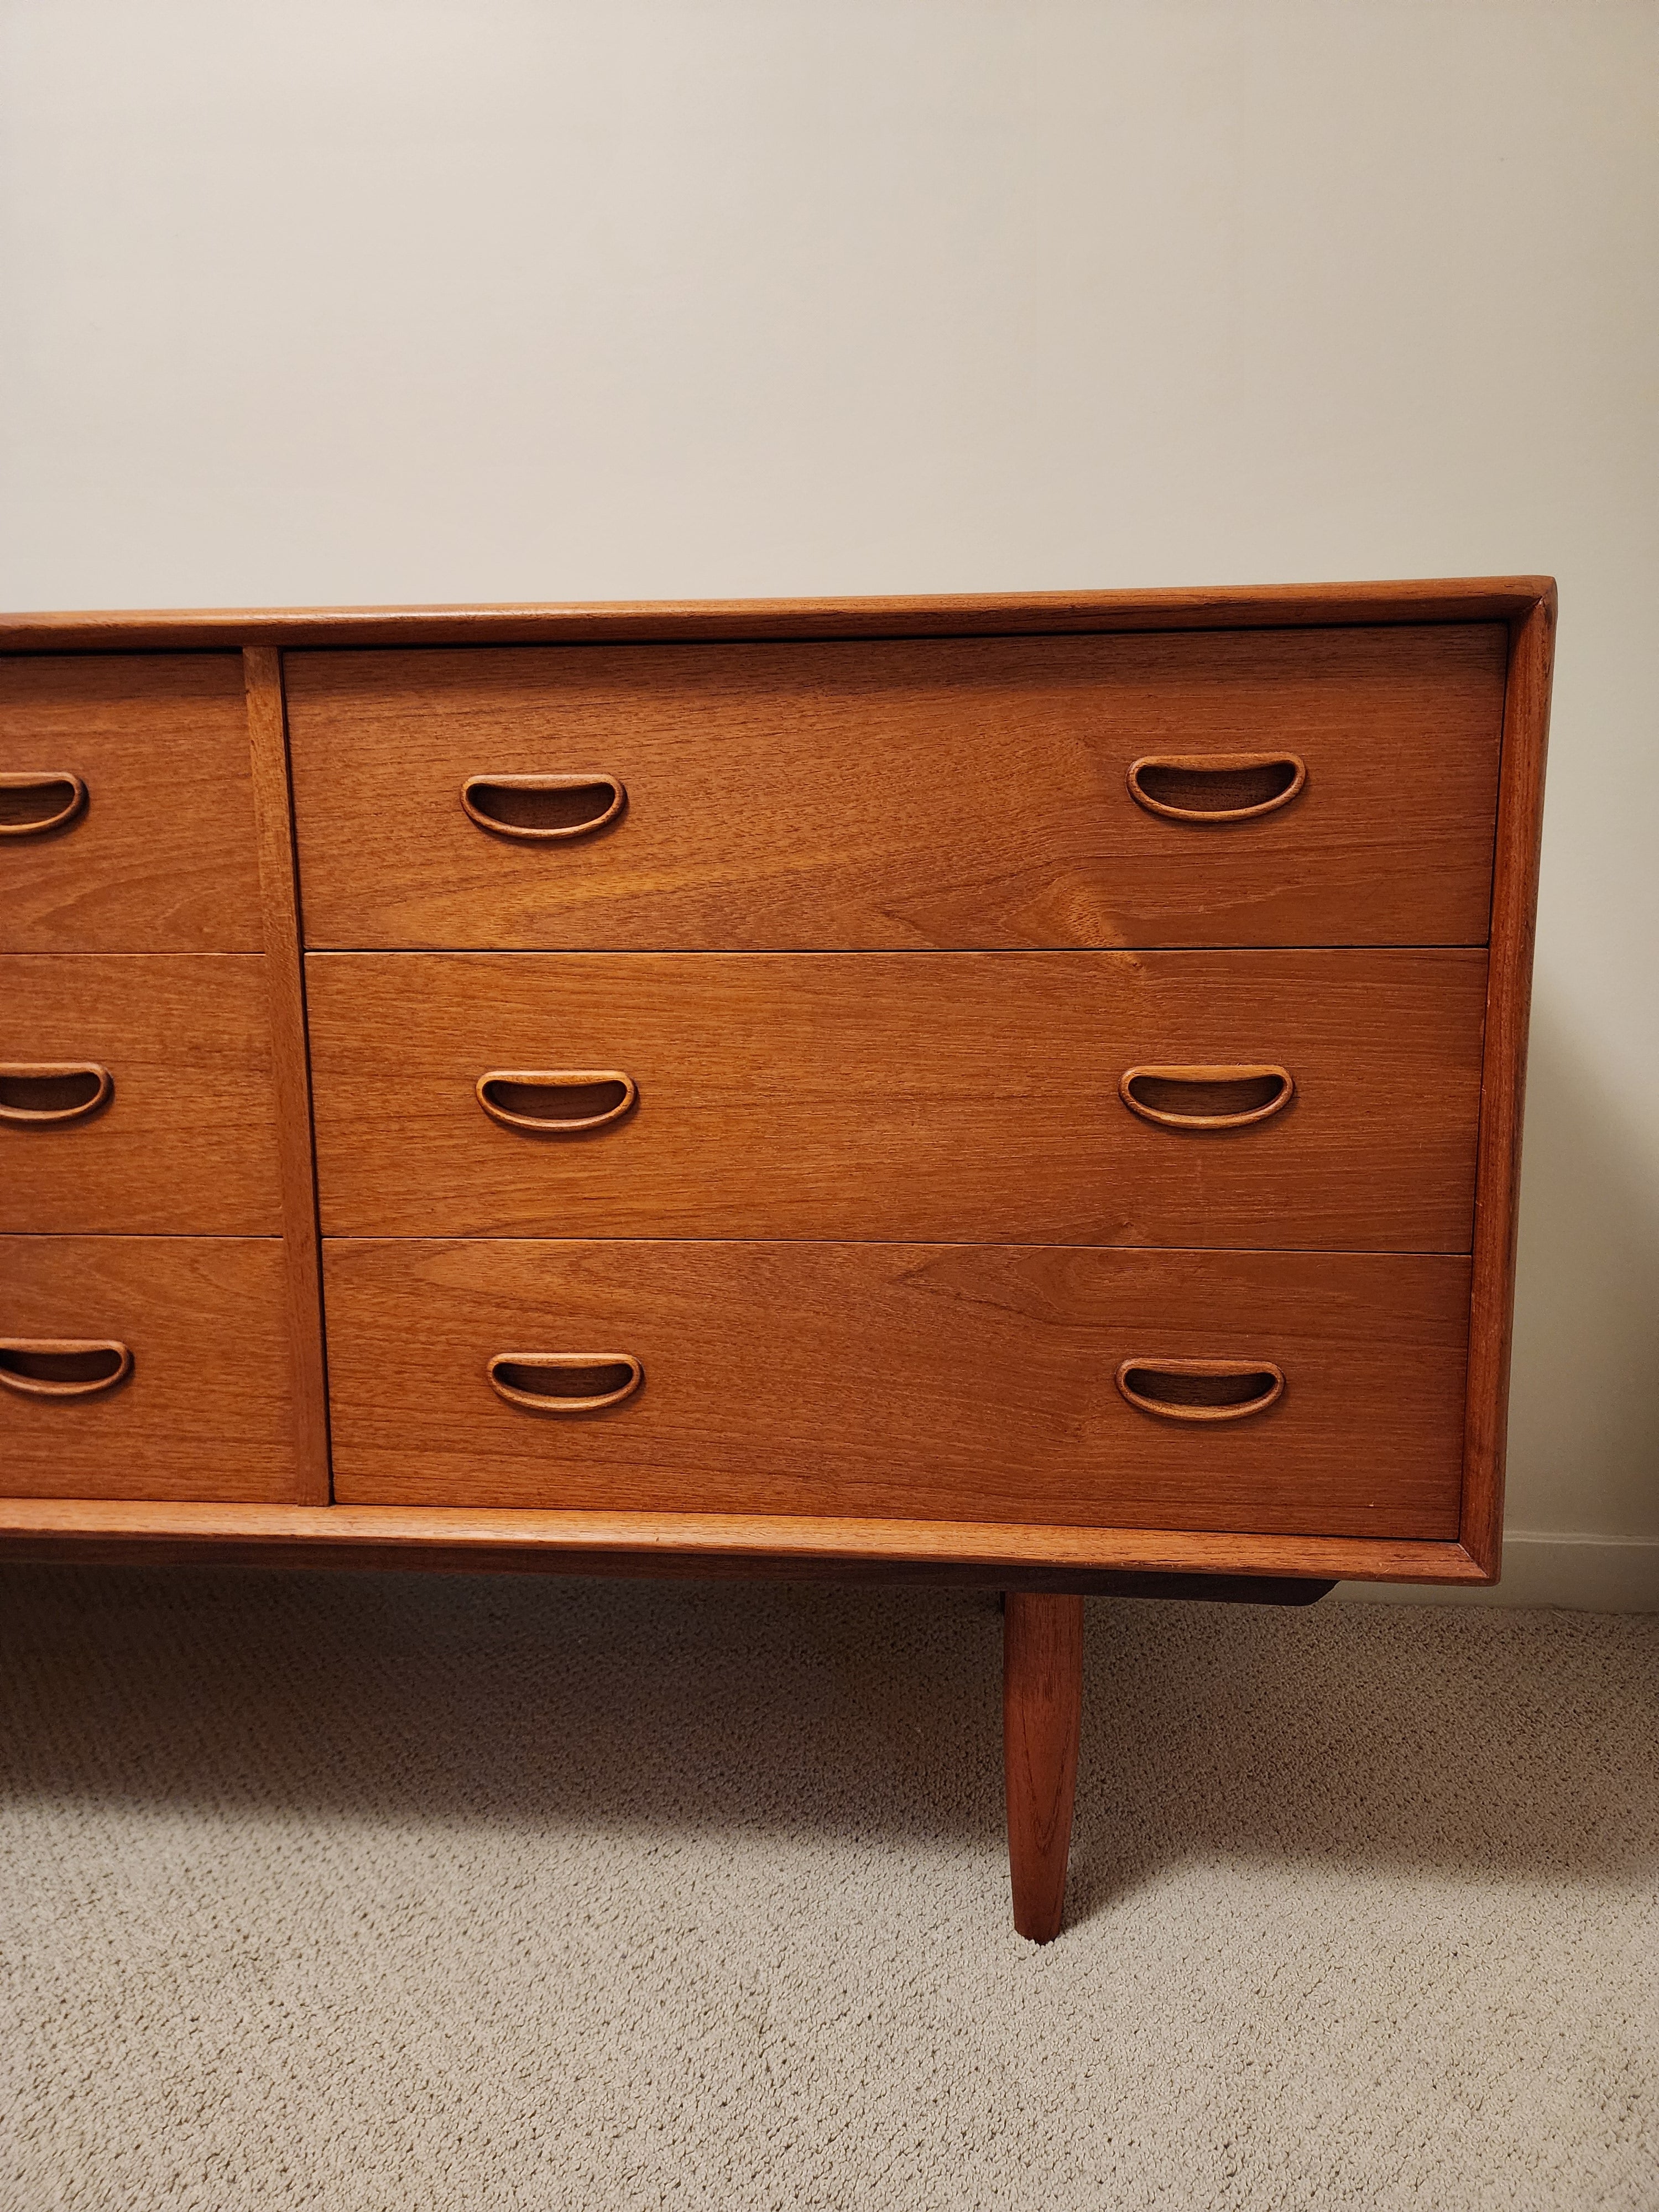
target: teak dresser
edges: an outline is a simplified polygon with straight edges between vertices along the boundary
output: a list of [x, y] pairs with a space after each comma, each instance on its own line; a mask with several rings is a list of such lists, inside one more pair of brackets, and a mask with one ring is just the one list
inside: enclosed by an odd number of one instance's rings
[[1498, 1573], [1516, 1197], [1554, 590], [1534, 579], [1265, 590], [683, 605], [13, 617], [0, 635], [0, 1541], [13, 1555], [874, 1577], [1005, 1589], [1006, 1787], [1017, 1925], [1041, 1941], [1060, 1927], [1078, 1741], [1082, 1593], [1127, 1589], [1306, 1601], [1339, 1577], [1486, 1583]]

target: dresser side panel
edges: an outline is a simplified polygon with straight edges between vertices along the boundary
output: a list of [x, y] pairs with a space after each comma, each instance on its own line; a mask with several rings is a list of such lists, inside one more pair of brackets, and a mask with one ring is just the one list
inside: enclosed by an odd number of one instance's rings
[[1508, 672], [1495, 862], [1477, 1179], [1467, 1432], [1460, 1540], [1492, 1581], [1500, 1566], [1524, 1097], [1557, 605], [1553, 585], [1514, 628]]

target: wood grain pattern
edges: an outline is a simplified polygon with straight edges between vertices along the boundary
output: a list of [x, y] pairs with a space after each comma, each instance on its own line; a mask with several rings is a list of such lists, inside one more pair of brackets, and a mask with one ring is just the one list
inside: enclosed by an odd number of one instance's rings
[[259, 951], [259, 892], [239, 659], [233, 654], [17, 658], [0, 662], [0, 770], [70, 772], [85, 781], [87, 804], [61, 830], [0, 843], [0, 952]]
[[[1470, 1248], [1486, 968], [1484, 951], [769, 955], [314, 955], [307, 960], [322, 1219], [327, 1234], [874, 1237], [1465, 1250]], [[1230, 1131], [1173, 1130], [1140, 1118], [1121, 1102], [1120, 1078], [1141, 1062], [1282, 1060], [1295, 1073], [1295, 1098], [1270, 1121]], [[561, 1141], [492, 1125], [475, 1097], [484, 1071], [540, 1066], [626, 1072], [641, 1090], [637, 1108], [607, 1130]]]
[[[286, 672], [307, 941], [315, 948], [857, 950], [1128, 945], [1485, 943], [1506, 637], [1490, 624], [1190, 635], [761, 646], [290, 654]], [[1127, 768], [1147, 751], [1224, 752], [1268, 743], [1306, 758], [1309, 785], [1292, 805], [1252, 819], [1200, 824], [1152, 816], [1129, 796]], [[549, 847], [485, 835], [462, 811], [459, 791], [469, 776], [554, 772], [620, 778], [627, 811], [599, 835]]]
[[[325, 1240], [337, 1498], [346, 1502], [936, 1518], [1449, 1539], [1457, 1526], [1468, 1262], [1446, 1257], [1123, 1252], [1074, 1247]], [[1262, 1416], [1203, 1431], [1140, 1415], [1119, 1395], [1113, 1375], [1125, 1358], [1271, 1359], [1286, 1373], [1285, 1395]], [[501, 1351], [586, 1351], [600, 1346], [639, 1359], [647, 1380], [627, 1404], [587, 1418], [542, 1420], [501, 1404], [489, 1389], [485, 1363]]]
[[1494, 1581], [1499, 1571], [1527, 1048], [1556, 613], [1553, 585], [1516, 627], [1506, 690], [1503, 784], [1498, 828], [1480, 1140], [1462, 1541]]
[[1223, 1597], [1237, 1577], [1339, 1578], [1462, 1584], [1485, 1581], [1483, 1571], [1456, 1541], [1396, 1540], [811, 1516], [333, 1505], [326, 1507], [0, 1498], [0, 1555], [172, 1559], [235, 1558], [246, 1564], [300, 1564], [613, 1574], [823, 1575], [855, 1579], [964, 1580], [986, 1587], [1090, 1587], [1085, 1577], [1148, 1573], [1204, 1578]]
[[639, 641], [667, 637], [716, 641], [1036, 634], [1516, 620], [1554, 586], [1547, 577], [1518, 576], [1116, 591], [612, 603], [543, 603], [383, 607], [21, 613], [0, 617], [0, 652], [201, 649], [213, 646], [374, 647]]
[[283, 1248], [276, 1239], [21, 1237], [0, 1238], [0, 1335], [115, 1340], [132, 1349], [133, 1373], [110, 1395], [56, 1402], [0, 1394], [0, 1486], [15, 1498], [294, 1500], [302, 1496], [293, 1437], [292, 1365], [284, 1320]]
[[256, 955], [0, 955], [0, 1059], [20, 1061], [91, 1060], [106, 1064], [114, 1083], [109, 1103], [83, 1121], [32, 1127], [0, 1120], [0, 1231], [262, 1236], [281, 1233], [276, 1133], [264, 961]]
[[1006, 1820], [1014, 1925], [1018, 1934], [1039, 1944], [1052, 1941], [1060, 1930], [1077, 1776], [1082, 1705], [1084, 1619], [1081, 1596], [1008, 1592], [1004, 1617], [1004, 1750]]
[[297, 1498], [324, 1504], [331, 1496], [327, 1394], [303, 966], [280, 658], [274, 651], [252, 647], [245, 655], [246, 716], [257, 828], [274, 1089], [278, 1109], [278, 1151], [287, 1311], [291, 1359]]

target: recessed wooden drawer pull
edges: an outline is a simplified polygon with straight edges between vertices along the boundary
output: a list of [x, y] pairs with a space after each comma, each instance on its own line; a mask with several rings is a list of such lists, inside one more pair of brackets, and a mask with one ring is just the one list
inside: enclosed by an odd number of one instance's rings
[[1267, 1119], [1288, 1105], [1295, 1091], [1294, 1079], [1285, 1068], [1270, 1065], [1224, 1065], [1218, 1066], [1143, 1066], [1126, 1071], [1120, 1081], [1120, 1095], [1126, 1107], [1145, 1120], [1175, 1128], [1218, 1129], [1244, 1127]]
[[636, 1392], [643, 1381], [642, 1365], [634, 1356], [613, 1352], [581, 1353], [501, 1352], [491, 1357], [486, 1370], [492, 1387], [506, 1402], [538, 1413], [566, 1413], [593, 1412], [620, 1404]]
[[475, 1092], [484, 1112], [505, 1127], [535, 1133], [568, 1134], [599, 1129], [622, 1119], [637, 1102], [637, 1088], [630, 1076], [617, 1072], [556, 1071], [490, 1071], [479, 1078]]
[[1307, 779], [1304, 762], [1289, 754], [1218, 753], [1208, 755], [1146, 756], [1131, 765], [1127, 780], [1131, 796], [1148, 811], [1173, 819], [1200, 823], [1230, 822], [1263, 815], [1289, 804], [1302, 790]]
[[1239, 1419], [1264, 1411], [1279, 1398], [1285, 1389], [1284, 1373], [1272, 1363], [1205, 1360], [1145, 1359], [1125, 1361], [1116, 1372], [1116, 1384], [1124, 1399], [1139, 1410], [1167, 1419], [1207, 1422]]
[[503, 836], [530, 841], [568, 840], [592, 834], [618, 817], [627, 795], [620, 779], [605, 773], [476, 775], [463, 784], [461, 798], [465, 812], [478, 827]]
[[113, 1079], [108, 1068], [92, 1063], [36, 1064], [0, 1063], [0, 1121], [33, 1126], [66, 1123], [91, 1116], [112, 1096]]
[[108, 1391], [122, 1382], [133, 1370], [133, 1356], [128, 1346], [117, 1341], [0, 1339], [0, 1385], [19, 1395], [57, 1398], [85, 1397]]
[[88, 793], [82, 778], [68, 772], [0, 772], [0, 837], [23, 837], [45, 835], [71, 822], [84, 809]]

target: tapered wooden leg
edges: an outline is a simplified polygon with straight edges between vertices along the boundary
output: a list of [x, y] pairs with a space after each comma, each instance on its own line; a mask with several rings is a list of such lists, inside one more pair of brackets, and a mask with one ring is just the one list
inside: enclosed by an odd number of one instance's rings
[[1082, 1699], [1083, 1599], [1077, 1596], [1011, 1592], [1006, 1595], [1004, 1618], [1004, 1743], [1008, 1840], [1015, 1929], [1039, 1944], [1051, 1941], [1060, 1929], [1075, 1791]]

